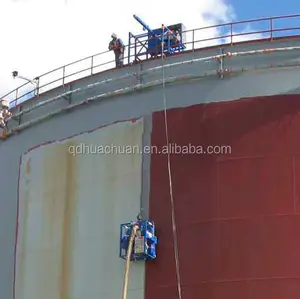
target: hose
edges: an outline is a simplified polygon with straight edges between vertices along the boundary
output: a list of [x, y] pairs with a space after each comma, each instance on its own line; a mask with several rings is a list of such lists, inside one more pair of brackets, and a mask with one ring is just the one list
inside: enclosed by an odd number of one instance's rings
[[126, 260], [126, 264], [125, 271], [123, 288], [122, 299], [127, 299], [128, 285], [129, 278], [130, 262], [131, 261], [130, 259], [132, 252], [134, 239], [137, 231], [138, 230], [138, 226], [137, 225], [133, 225], [130, 237], [127, 253]]

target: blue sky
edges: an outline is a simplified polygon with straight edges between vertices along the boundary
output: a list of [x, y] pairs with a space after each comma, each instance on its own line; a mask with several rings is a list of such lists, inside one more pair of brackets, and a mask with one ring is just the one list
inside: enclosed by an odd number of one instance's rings
[[[127, 5], [123, 0], [105, 1], [105, 5], [100, 0], [0, 0], [0, 9], [1, 13], [0, 24], [1, 31], [0, 80], [0, 97], [16, 87], [22, 85], [24, 81], [12, 78], [11, 72], [17, 69], [22, 76], [32, 79], [55, 68], [106, 50], [112, 32], [116, 33], [128, 44], [128, 32], [141, 33], [143, 28], [133, 19], [132, 15], [136, 14], [153, 28], [159, 28], [162, 23], [169, 24], [184, 23], [187, 29], [193, 29], [227, 22], [279, 15], [300, 13], [300, 1], [292, 0], [285, 0], [284, 5], [270, 0], [251, 1], [237, 0], [185, 0], [183, 5], [174, 5], [170, 7], [171, 13], [166, 15], [166, 9], [156, 9], [162, 5], [162, 0], [152, 0], [150, 6], [141, 4], [141, 0], [129, 0]], [[206, 31], [197, 31], [195, 39], [216, 38], [213, 42], [207, 42], [195, 45], [196, 47], [213, 45], [224, 32], [228, 34], [228, 27], [221, 30], [214, 28]], [[262, 29], [268, 29], [269, 24], [265, 22], [234, 26], [234, 33], [247, 32]], [[299, 19], [276, 21], [275, 27], [300, 26], [300, 16]], [[235, 37], [235, 41], [265, 37], [260, 34]], [[97, 63], [113, 60], [113, 54], [109, 53], [100, 57]], [[63, 74], [58, 73], [43, 78], [43, 84], [58, 78]], [[81, 69], [88, 67], [90, 62], [80, 65]], [[75, 69], [68, 69], [69, 73], [80, 70], [75, 67]], [[23, 90], [19, 92], [23, 94], [29, 90]], [[191, 41], [191, 36], [187, 36], [187, 40]], [[123, 9], [116, 10], [117, 5]], [[63, 82], [57, 82], [58, 86]], [[286, 35], [291, 33], [286, 31]], [[111, 17], [113, 11], [114, 17]]]
[[[285, 15], [300, 14], [300, 1], [296, 0], [273, 1], [269, 0], [250, 1], [234, 0], [229, 0], [228, 3], [230, 3], [233, 7], [238, 20], [244, 20], [255, 19], [263, 17], [280, 16]], [[278, 28], [287, 26], [287, 24], [292, 27], [300, 27], [300, 17], [293, 19], [280, 19], [275, 22], [275, 26]], [[259, 23], [253, 24], [253, 26], [259, 29], [264, 27], [265, 24]], [[288, 34], [288, 32], [285, 33]]]
[[239, 19], [248, 19], [273, 16], [289, 14], [295, 14], [300, 13], [300, 1], [296, 0], [273, 1], [271, 0], [247, 1], [239, 0], [230, 0], [229, 3], [231, 3]]

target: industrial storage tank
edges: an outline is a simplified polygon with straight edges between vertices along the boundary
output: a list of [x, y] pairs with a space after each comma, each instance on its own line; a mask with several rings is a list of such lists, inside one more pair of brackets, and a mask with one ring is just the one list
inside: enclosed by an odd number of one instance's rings
[[59, 86], [45, 90], [53, 78], [43, 80], [41, 75], [33, 99], [21, 103], [19, 94], [12, 108], [14, 116], [0, 145], [0, 162], [5, 173], [1, 176], [0, 243], [0, 297], [10, 299], [121, 298], [125, 263], [119, 258], [120, 224], [133, 220], [140, 211], [145, 219], [154, 221], [158, 235], [157, 258], [152, 261], [131, 263], [128, 299], [172, 298], [185, 299], [204, 298], [213, 299], [246, 298], [298, 299], [300, 295], [300, 242], [297, 235], [300, 229], [299, 198], [300, 141], [298, 137], [300, 124], [300, 77], [299, 68], [300, 36], [283, 36], [274, 25], [276, 18], [270, 18], [271, 28], [267, 37], [256, 41], [236, 42], [231, 34], [229, 43], [220, 43], [221, 36], [213, 47], [196, 49], [193, 39], [191, 48], [163, 59], [144, 60], [139, 63], [130, 63], [123, 68], [96, 72], [99, 65], [94, 64], [89, 71], [93, 74], [67, 83], [74, 69], [67, 76], [67, 67], [61, 68], [63, 77], [57, 81]]

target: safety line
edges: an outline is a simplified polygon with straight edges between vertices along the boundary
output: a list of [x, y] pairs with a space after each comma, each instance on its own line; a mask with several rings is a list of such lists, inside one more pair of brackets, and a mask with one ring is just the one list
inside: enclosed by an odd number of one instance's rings
[[168, 149], [167, 154], [168, 170], [169, 182], [169, 186], [171, 206], [171, 214], [173, 234], [174, 250], [176, 269], [177, 283], [178, 293], [179, 299], [182, 299], [181, 281], [180, 274], [179, 259], [178, 246], [177, 233], [175, 217], [174, 199], [173, 194], [172, 176], [171, 171], [171, 158], [169, 150], [169, 133], [168, 129], [167, 110], [167, 106], [165, 77], [164, 56], [164, 25], [162, 25], [162, 30], [161, 53], [162, 57], [161, 61], [162, 65], [161, 70], [162, 68], [162, 82], [163, 92], [164, 112], [165, 130], [167, 147]]

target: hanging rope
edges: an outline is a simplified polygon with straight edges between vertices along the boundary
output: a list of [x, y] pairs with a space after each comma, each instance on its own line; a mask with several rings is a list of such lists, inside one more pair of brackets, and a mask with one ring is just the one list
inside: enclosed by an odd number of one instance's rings
[[174, 252], [176, 268], [177, 286], [179, 299], [182, 299], [181, 281], [180, 276], [179, 258], [178, 249], [177, 232], [176, 228], [175, 213], [173, 193], [172, 177], [171, 172], [171, 159], [169, 149], [169, 134], [168, 130], [167, 111], [166, 89], [165, 86], [165, 79], [164, 56], [164, 30], [166, 26], [162, 25], [162, 41], [161, 45], [162, 65], [161, 70], [162, 68], [162, 83], [163, 91], [164, 113], [165, 131], [167, 147], [168, 148], [167, 155], [168, 172], [169, 182], [170, 197], [171, 205], [171, 214], [173, 234]]

